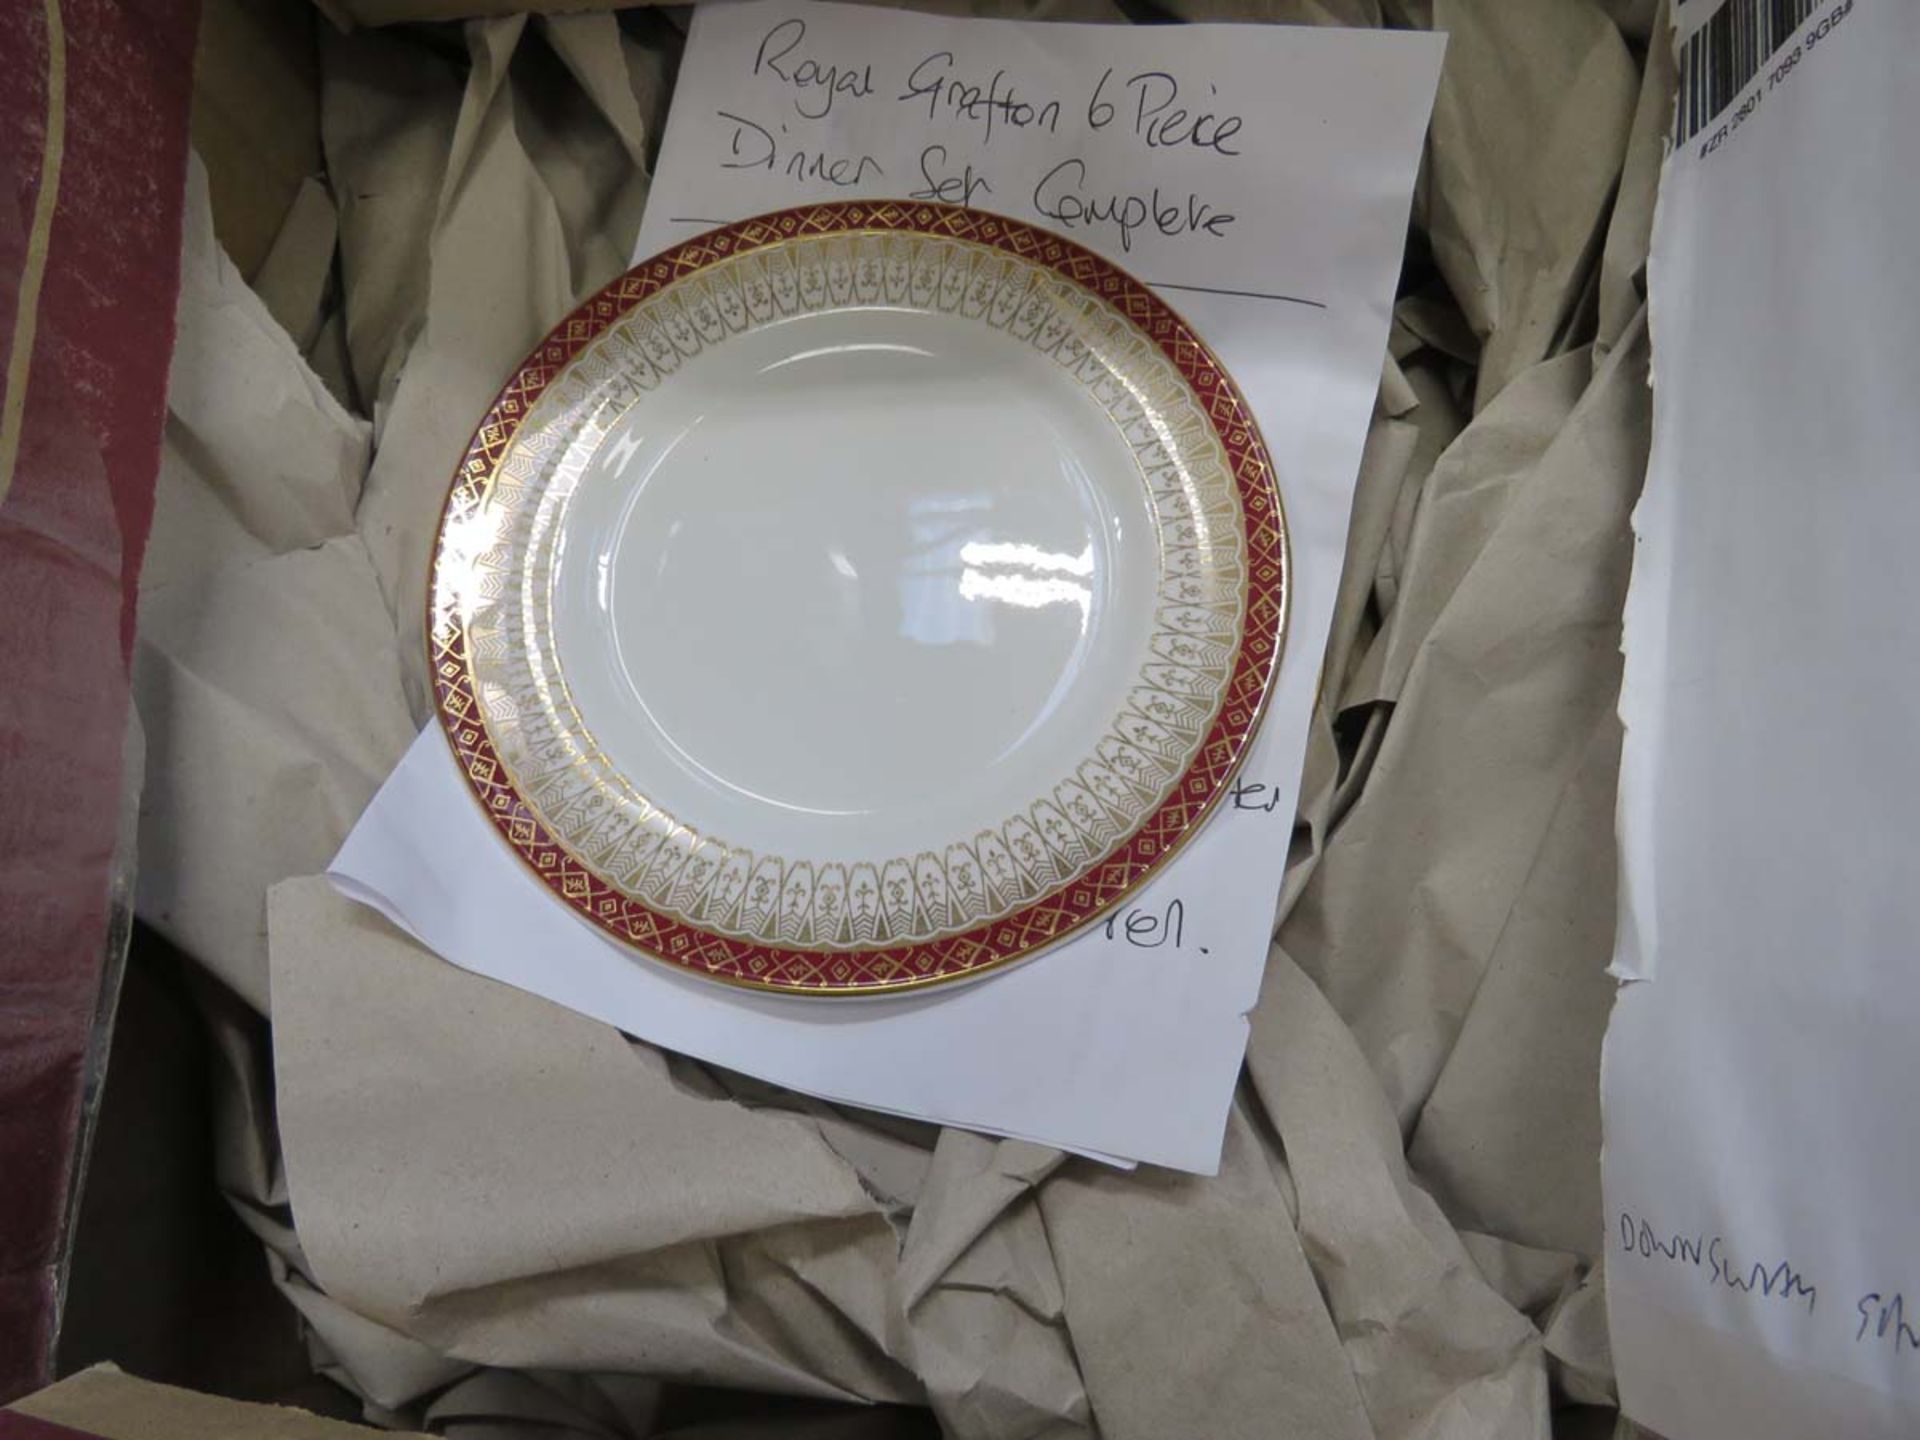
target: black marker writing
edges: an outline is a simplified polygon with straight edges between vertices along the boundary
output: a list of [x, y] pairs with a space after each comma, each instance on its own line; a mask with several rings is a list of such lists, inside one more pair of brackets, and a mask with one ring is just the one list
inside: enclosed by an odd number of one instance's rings
[[1280, 803], [1282, 793], [1279, 788], [1264, 783], [1236, 780], [1229, 793], [1232, 806], [1235, 810], [1272, 813]]
[[1870, 1329], [1873, 1340], [1889, 1340], [1895, 1355], [1906, 1351], [1920, 1351], [1920, 1331], [1907, 1321], [1904, 1314], [1904, 1296], [1897, 1292], [1888, 1301], [1877, 1291], [1862, 1296], [1855, 1307], [1860, 1321], [1854, 1338], [1857, 1343], [1868, 1339]]
[[[1177, 951], [1184, 947], [1185, 910], [1183, 901], [1177, 898], [1168, 903], [1164, 910], [1156, 913], [1137, 906], [1115, 914], [1105, 923], [1104, 934], [1108, 940], [1120, 939], [1137, 948], [1157, 949], [1169, 946]], [[1207, 947], [1199, 946], [1199, 954], [1209, 954]]]
[[721, 169], [772, 168], [777, 152], [777, 146], [772, 135], [757, 123], [724, 111], [717, 111], [718, 117], [734, 125], [728, 152], [731, 158], [721, 161]]
[[1657, 1257], [1699, 1265], [1704, 1252], [1704, 1237], [1689, 1238], [1677, 1235], [1667, 1238], [1656, 1235], [1651, 1226], [1642, 1220], [1636, 1224], [1630, 1212], [1622, 1211], [1620, 1218], [1620, 1232], [1623, 1250], [1649, 1258]]
[[758, 169], [785, 175], [799, 181], [822, 181], [843, 188], [858, 185], [870, 175], [885, 175], [880, 163], [870, 155], [838, 155], [825, 150], [790, 149], [783, 154], [778, 136], [756, 122], [721, 110], [715, 114], [733, 126], [727, 157], [720, 162], [720, 168], [730, 170]]
[[1738, 1293], [1754, 1292], [1763, 1296], [1806, 1300], [1809, 1314], [1815, 1309], [1818, 1288], [1808, 1284], [1788, 1260], [1782, 1259], [1770, 1267], [1763, 1261], [1742, 1267], [1729, 1257], [1725, 1240], [1716, 1235], [1707, 1247], [1711, 1279]]
[[1125, 84], [1133, 98], [1133, 132], [1150, 150], [1179, 147], [1210, 151], [1225, 156], [1236, 156], [1241, 152], [1229, 144], [1241, 130], [1244, 121], [1237, 115], [1220, 115], [1210, 111], [1192, 111], [1176, 103], [1182, 94], [1178, 80], [1167, 72], [1151, 71], [1132, 75]]
[[924, 184], [922, 188], [910, 192], [908, 198], [966, 205], [972, 205], [977, 195], [992, 193], [993, 187], [984, 177], [976, 174], [971, 162], [966, 163], [959, 175], [944, 173], [949, 153], [944, 145], [933, 144], [923, 148], [919, 163]]
[[1047, 171], [1033, 190], [1032, 207], [1067, 231], [1108, 226], [1118, 231], [1123, 250], [1131, 250], [1134, 232], [1147, 227], [1168, 238], [1191, 234], [1221, 238], [1237, 217], [1220, 211], [1190, 192], [1182, 199], [1164, 196], [1157, 184], [1146, 194], [1109, 191], [1103, 194], [1088, 185], [1088, 167], [1083, 160], [1070, 157]]
[[1103, 73], [1090, 98], [1087, 113], [1088, 128], [1098, 131], [1111, 123], [1116, 113], [1115, 105], [1103, 96], [1114, 72], [1110, 66]]
[[[1228, 240], [1242, 218], [1221, 206], [1226, 163], [1244, 154], [1247, 118], [1196, 69], [1108, 67], [1081, 75], [1020, 55], [996, 64], [992, 48], [964, 47], [896, 57], [881, 54], [861, 30], [842, 30], [821, 18], [789, 14], [741, 36], [751, 95], [736, 112], [716, 111], [723, 124], [718, 169], [780, 176], [804, 193], [879, 187], [909, 199], [1034, 213], [1044, 224], [1094, 244], [1118, 242], [1122, 252], [1159, 251], [1158, 240]], [[1271, 787], [1244, 782], [1234, 790], [1234, 809], [1280, 813], [1284, 802]], [[1182, 169], [1155, 163], [1170, 156], [1206, 157], [1207, 178], [1179, 183]], [[1280, 293], [1221, 288], [1221, 295], [1320, 304]], [[1024, 142], [1054, 140], [1052, 155], [1009, 140], [1012, 131]]]
[[1018, 129], [1040, 129], [1052, 134], [1058, 131], [1062, 107], [1057, 99], [1033, 99], [1021, 96], [1003, 68], [997, 69], [984, 84], [954, 76], [954, 53], [940, 50], [918, 62], [907, 78], [906, 89], [896, 97], [899, 101], [917, 103], [924, 100], [927, 119], [932, 122], [943, 114], [982, 126], [982, 144], [991, 144], [996, 123]]
[[[858, 66], [824, 63], [809, 56], [794, 56], [807, 35], [805, 20], [796, 17], [785, 20], [772, 27], [761, 40], [752, 69], [754, 76], [769, 74], [796, 91], [793, 102], [797, 114], [809, 119], [820, 119], [830, 113], [837, 97], [864, 98], [874, 93], [871, 65]], [[813, 108], [802, 102], [811, 99]]]
[[1740, 1293], [1787, 1300], [1804, 1300], [1809, 1314], [1817, 1305], [1817, 1289], [1786, 1259], [1743, 1264], [1734, 1258], [1727, 1240], [1716, 1234], [1710, 1238], [1703, 1232], [1691, 1235], [1656, 1231], [1648, 1222], [1622, 1209], [1619, 1216], [1619, 1235], [1624, 1253], [1680, 1264], [1702, 1271], [1705, 1283]]

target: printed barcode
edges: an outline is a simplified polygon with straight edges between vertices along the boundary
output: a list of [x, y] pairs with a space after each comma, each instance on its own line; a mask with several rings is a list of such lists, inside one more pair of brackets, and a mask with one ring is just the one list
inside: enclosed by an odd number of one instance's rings
[[1677, 119], [1678, 141], [1684, 143], [1718, 117], [1775, 52], [1823, 0], [1730, 0], [1687, 40], [1681, 52]]

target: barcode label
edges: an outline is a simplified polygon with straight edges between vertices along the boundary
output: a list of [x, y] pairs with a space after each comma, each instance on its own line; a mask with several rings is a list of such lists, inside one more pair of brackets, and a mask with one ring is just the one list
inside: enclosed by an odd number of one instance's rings
[[1677, 139], [1682, 144], [1713, 122], [1808, 16], [1819, 7], [1823, 0], [1730, 0], [1685, 42], [1680, 56]]

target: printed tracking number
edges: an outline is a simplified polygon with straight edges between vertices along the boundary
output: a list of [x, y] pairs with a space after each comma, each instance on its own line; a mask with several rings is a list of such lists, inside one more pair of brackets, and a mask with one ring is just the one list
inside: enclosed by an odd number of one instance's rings
[[[1709, 154], [1758, 109], [1764, 95], [1785, 80], [1805, 57], [1851, 12], [1855, 0], [1730, 0], [1684, 42], [1680, 54], [1675, 126], [1676, 144], [1685, 144], [1709, 129], [1699, 154]], [[1730, 117], [1720, 119], [1763, 71], [1767, 82], [1743, 99]]]

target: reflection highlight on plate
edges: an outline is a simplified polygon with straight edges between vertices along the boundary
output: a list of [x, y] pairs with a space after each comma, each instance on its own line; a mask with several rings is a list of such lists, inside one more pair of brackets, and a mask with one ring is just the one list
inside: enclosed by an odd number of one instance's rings
[[[767, 375], [800, 363], [829, 357], [838, 358], [864, 353], [880, 353], [906, 355], [930, 359], [934, 358], [934, 352], [917, 346], [888, 342], [849, 342], [809, 349], [787, 356], [761, 367], [759, 374]], [[867, 307], [873, 310], [886, 310], [892, 307]]]
[[1094, 565], [1091, 547], [1084, 547], [1078, 555], [1049, 551], [1029, 544], [1019, 543], [973, 541], [961, 546], [960, 557], [968, 566], [1004, 565], [1044, 572], [1086, 576], [1092, 576]]
[[974, 602], [998, 602], [1029, 609], [1068, 603], [1078, 608], [1080, 633], [1085, 634], [1092, 611], [1094, 552], [1090, 543], [1075, 554], [1048, 550], [1029, 543], [958, 538], [990, 520], [993, 503], [985, 498], [947, 498], [910, 504], [918, 558], [902, 566], [899, 581], [902, 636], [925, 644], [992, 643], [994, 634], [990, 607]]
[[1066, 603], [1079, 606], [1083, 631], [1091, 612], [1091, 578], [1094, 566], [1091, 545], [1075, 555], [1049, 551], [1024, 543], [973, 541], [960, 546], [959, 557], [964, 565], [957, 590], [963, 599], [991, 600], [1030, 608]]

